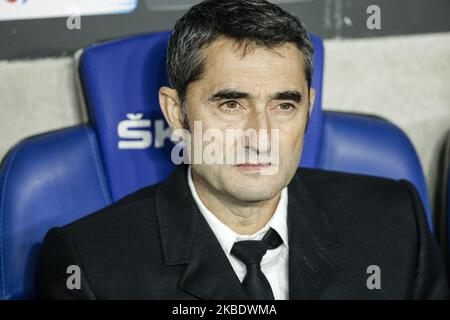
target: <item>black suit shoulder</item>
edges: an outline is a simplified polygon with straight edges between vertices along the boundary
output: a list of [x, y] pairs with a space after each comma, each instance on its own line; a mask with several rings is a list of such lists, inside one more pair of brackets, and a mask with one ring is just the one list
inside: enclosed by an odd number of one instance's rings
[[349, 257], [364, 256], [380, 261], [387, 257], [392, 256], [406, 264], [410, 263], [414, 257], [402, 257], [402, 254], [413, 254], [418, 246], [419, 233], [421, 228], [428, 228], [423, 208], [419, 198], [411, 195], [411, 192], [416, 192], [412, 184], [404, 180], [397, 180], [358, 174], [354, 174], [312, 169], [301, 169], [298, 173], [319, 206], [323, 208], [339, 240], [341, 247], [347, 251]]
[[347, 266], [341, 273], [344, 282], [362, 282], [363, 279], [355, 279], [354, 275], [359, 266], [378, 265], [384, 274], [389, 274], [394, 281], [384, 284], [391, 298], [401, 297], [415, 299], [442, 299], [448, 296], [447, 280], [441, 254], [430, 231], [423, 205], [419, 195], [412, 183], [406, 180], [397, 180], [372, 176], [311, 169], [301, 169], [297, 174], [307, 186], [313, 196], [326, 213], [340, 242], [339, 256], [335, 258], [338, 264]]
[[307, 186], [315, 200], [329, 213], [329, 218], [337, 229], [344, 230], [358, 226], [359, 232], [368, 235], [374, 232], [381, 233], [387, 232], [388, 234], [408, 232], [414, 237], [417, 224], [417, 218], [414, 214], [414, 202], [418, 201], [417, 205], [424, 211], [420, 198], [412, 197], [411, 192], [416, 192], [414, 186], [406, 180], [397, 180], [360, 174], [347, 173], [314, 169], [300, 169], [297, 174]]
[[[40, 253], [36, 274], [37, 295], [41, 298], [62, 299], [100, 299], [108, 297], [121, 298], [132, 298], [146, 295], [146, 293], [127, 292], [127, 288], [139, 288], [138, 284], [132, 284], [138, 278], [125, 274], [127, 269], [133, 272], [141, 272], [157, 277], [163, 264], [160, 254], [154, 254], [159, 248], [158, 226], [154, 212], [154, 198], [158, 185], [143, 188], [106, 207], [64, 226], [50, 229], [45, 236]], [[72, 265], [79, 267], [81, 271], [81, 290], [68, 290], [66, 282], [68, 277], [67, 268]], [[139, 270], [140, 266], [154, 266], [154, 270]]]
[[62, 227], [67, 230], [82, 228], [90, 224], [97, 223], [98, 221], [103, 222], [102, 220], [111, 218], [111, 215], [114, 215], [115, 219], [121, 219], [123, 218], [128, 219], [134, 217], [131, 215], [122, 216], [123, 212], [138, 212], [144, 206], [149, 206], [160, 184], [149, 186], [140, 189], [132, 193], [127, 195], [113, 203], [73, 222]]

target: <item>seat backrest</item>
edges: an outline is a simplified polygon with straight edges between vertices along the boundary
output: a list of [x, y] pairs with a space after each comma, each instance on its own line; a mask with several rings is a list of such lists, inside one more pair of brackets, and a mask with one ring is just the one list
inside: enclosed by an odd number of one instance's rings
[[0, 169], [0, 299], [13, 299], [32, 297], [34, 284], [34, 270], [39, 246], [45, 234], [50, 227], [63, 225], [110, 204], [111, 200], [104, 176], [100, 157], [95, 136], [91, 128], [83, 125], [32, 137], [18, 144], [7, 156]]
[[164, 179], [171, 172], [172, 166], [170, 159], [170, 134], [159, 107], [158, 91], [161, 86], [168, 84], [165, 64], [167, 43], [170, 33], [163, 32], [131, 37], [95, 45], [86, 48], [82, 54], [79, 63], [81, 80], [90, 121], [97, 135], [104, 164], [107, 181], [113, 200], [117, 200], [126, 195], [146, 185], [156, 183]]
[[324, 112], [323, 127], [320, 157], [317, 167], [325, 169], [346, 172], [364, 174], [395, 179], [406, 179], [413, 183], [420, 195], [426, 212], [429, 225], [432, 230], [432, 216], [425, 179], [419, 159], [413, 146], [404, 132], [390, 122], [378, 117], [338, 112], [329, 112]]

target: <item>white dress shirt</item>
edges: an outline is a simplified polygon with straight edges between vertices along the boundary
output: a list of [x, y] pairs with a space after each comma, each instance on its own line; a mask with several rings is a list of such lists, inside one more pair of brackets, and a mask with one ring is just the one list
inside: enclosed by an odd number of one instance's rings
[[246, 275], [246, 266], [238, 259], [230, 253], [233, 245], [236, 241], [249, 240], [261, 240], [265, 233], [271, 228], [278, 232], [283, 242], [278, 248], [272, 250], [268, 250], [262, 259], [261, 264], [262, 271], [270, 283], [275, 299], [280, 300], [286, 300], [289, 298], [288, 281], [288, 252], [287, 211], [288, 195], [286, 187], [282, 190], [278, 205], [272, 217], [263, 228], [251, 235], [241, 235], [235, 232], [217, 218], [204, 204], [199, 197], [194, 185], [192, 178], [191, 168], [189, 165], [188, 174], [188, 182], [192, 195], [201, 213], [204, 217], [211, 228], [225, 253], [241, 283]]

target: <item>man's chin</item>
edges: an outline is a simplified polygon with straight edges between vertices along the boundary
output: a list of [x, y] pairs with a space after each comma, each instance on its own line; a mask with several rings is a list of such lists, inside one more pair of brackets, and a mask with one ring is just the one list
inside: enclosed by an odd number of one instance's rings
[[255, 202], [266, 201], [270, 200], [274, 198], [278, 195], [281, 190], [269, 190], [267, 189], [261, 190], [258, 188], [249, 189], [245, 190], [242, 190], [242, 188], [240, 188], [236, 190], [235, 191], [234, 197], [238, 200], [242, 202]]
[[251, 173], [247, 172], [245, 173], [239, 174], [239, 179], [232, 179], [233, 183], [230, 187], [233, 188], [233, 196], [241, 201], [250, 202], [262, 201], [266, 201], [272, 199], [277, 196], [283, 187], [283, 183], [279, 182], [274, 176], [262, 175], [255, 173]]

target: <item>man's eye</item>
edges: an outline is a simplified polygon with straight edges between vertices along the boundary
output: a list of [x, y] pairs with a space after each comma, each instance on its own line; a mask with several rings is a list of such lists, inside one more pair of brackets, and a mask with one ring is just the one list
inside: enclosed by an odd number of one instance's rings
[[292, 111], [296, 108], [295, 107], [293, 104], [289, 103], [283, 103], [279, 105], [278, 106], [279, 110], [284, 111], [282, 112], [287, 112]]
[[238, 105], [237, 101], [226, 101], [220, 105], [221, 108], [228, 112], [233, 112], [238, 111], [239, 107], [239, 103]]

